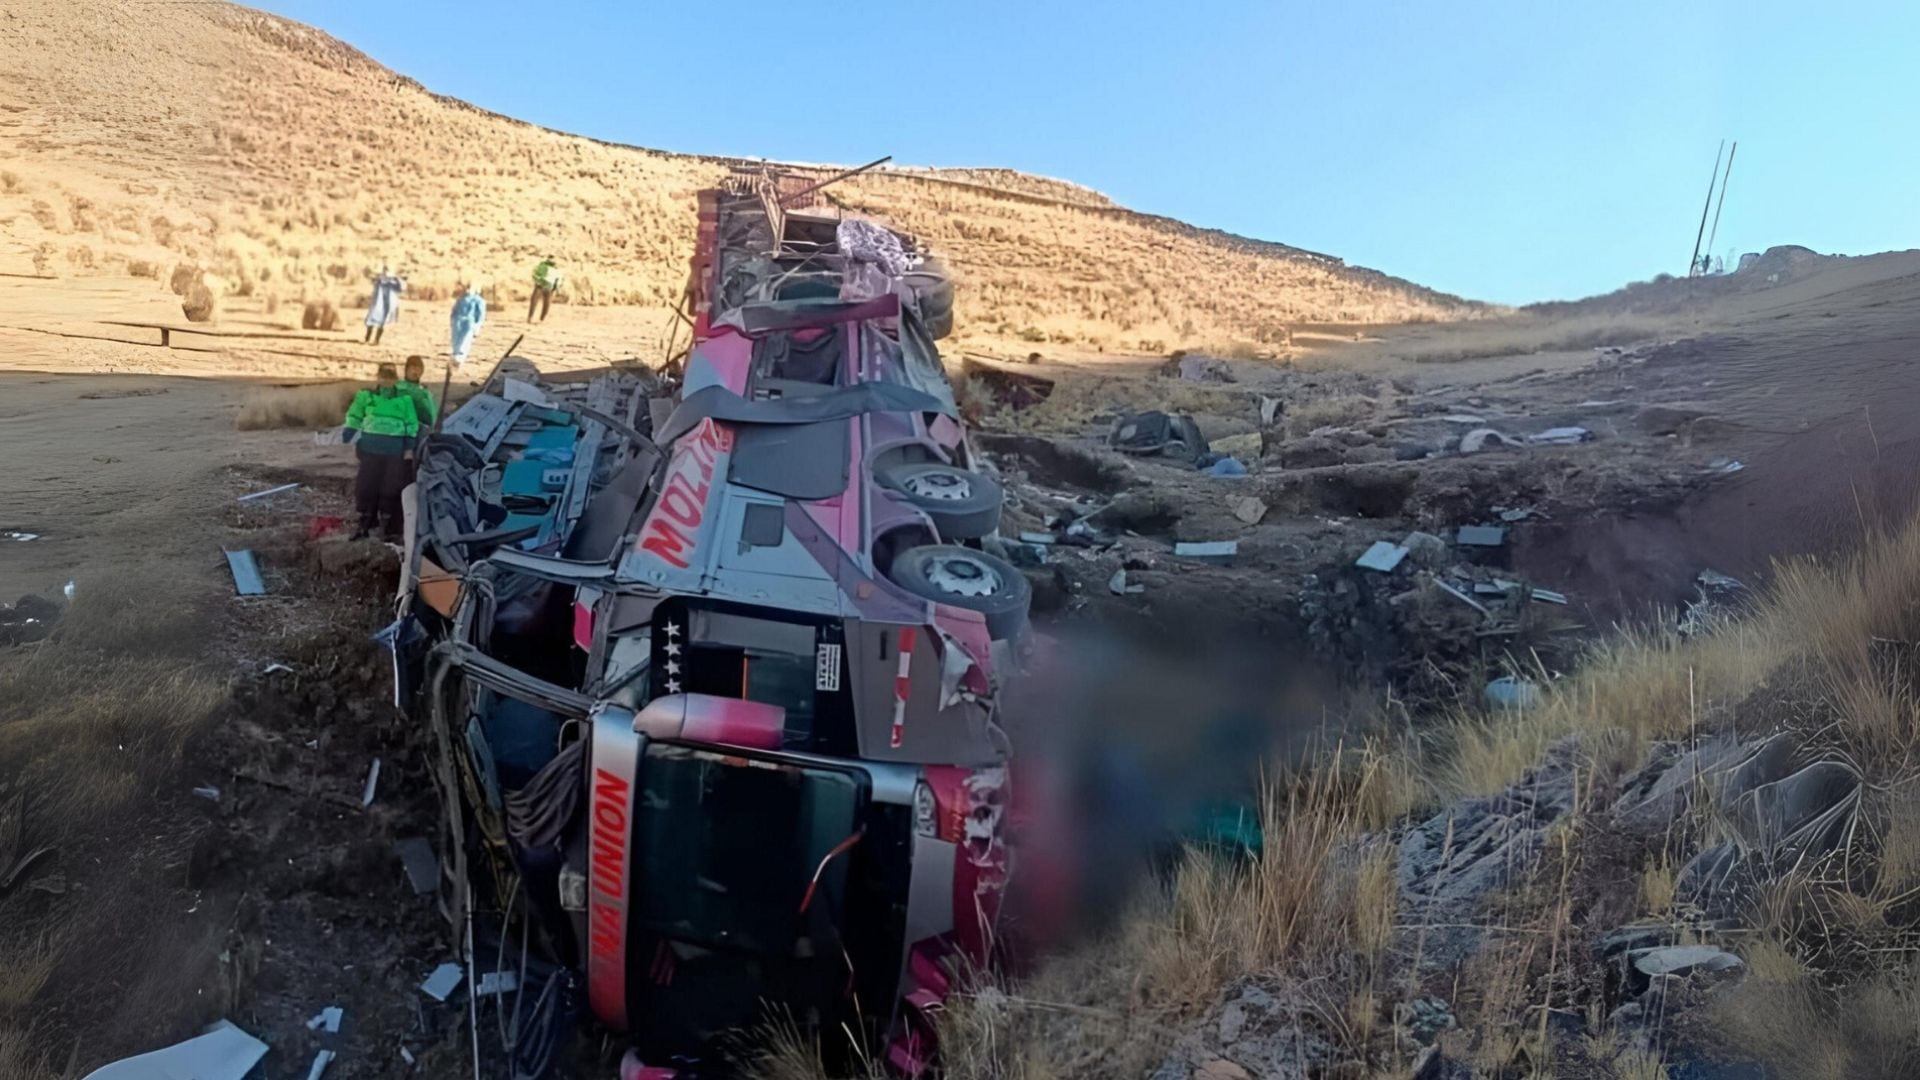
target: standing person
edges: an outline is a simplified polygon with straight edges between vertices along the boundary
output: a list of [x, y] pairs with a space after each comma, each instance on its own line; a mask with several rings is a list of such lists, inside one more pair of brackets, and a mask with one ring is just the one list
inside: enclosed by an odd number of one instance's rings
[[355, 444], [358, 464], [354, 496], [360, 524], [354, 539], [365, 537], [380, 525], [380, 517], [386, 515], [385, 533], [396, 536], [404, 525], [401, 499], [413, 453], [413, 443], [420, 429], [413, 397], [401, 389], [394, 365], [385, 362], [378, 366], [375, 388], [358, 391], [348, 409], [343, 423], [343, 438]]
[[392, 274], [386, 264], [382, 264], [379, 273], [372, 278], [372, 294], [365, 320], [366, 332], [363, 343], [376, 345], [380, 343], [385, 327], [397, 321], [399, 300], [405, 289], [404, 279]]
[[527, 320], [529, 324], [533, 322], [535, 309], [538, 308], [540, 321], [544, 322], [554, 293], [560, 285], [561, 276], [557, 269], [554, 256], [548, 255], [536, 267], [533, 273], [533, 292], [530, 298]]
[[451, 317], [451, 354], [454, 365], [458, 367], [464, 364], [474, 337], [485, 320], [487, 304], [470, 283], [459, 285], [459, 293], [453, 307]]
[[431, 427], [437, 420], [438, 406], [431, 392], [423, 383], [425, 367], [425, 357], [418, 355], [409, 355], [405, 362], [402, 378], [396, 383], [397, 387], [413, 401], [418, 422], [422, 427]]

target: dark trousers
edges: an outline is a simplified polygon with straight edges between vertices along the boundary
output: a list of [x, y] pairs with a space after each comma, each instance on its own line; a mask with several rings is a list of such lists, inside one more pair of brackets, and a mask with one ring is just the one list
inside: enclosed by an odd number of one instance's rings
[[355, 503], [361, 531], [373, 531], [379, 524], [380, 516], [385, 513], [387, 529], [397, 534], [403, 526], [402, 493], [410, 478], [412, 462], [398, 453], [386, 454], [371, 452], [364, 446], [357, 446], [358, 468], [355, 486]]
[[530, 322], [534, 320], [536, 307], [539, 312], [539, 317], [542, 322], [546, 318], [554, 289], [536, 286], [530, 298], [527, 320]]

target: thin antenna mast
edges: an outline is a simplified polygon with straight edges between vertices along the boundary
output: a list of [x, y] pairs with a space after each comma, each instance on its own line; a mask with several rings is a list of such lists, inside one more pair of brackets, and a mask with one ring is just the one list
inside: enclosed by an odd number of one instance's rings
[[1719, 144], [1703, 208], [1700, 225], [1697, 231], [1695, 247], [1690, 258], [1687, 276], [1692, 276], [1695, 272], [1698, 262], [1700, 245], [1705, 233], [1708, 212], [1712, 206], [1714, 190], [1719, 175], [1721, 160], [1726, 148], [1726, 142], [1723, 138]]
[[1725, 171], [1721, 178], [1719, 198], [1714, 212], [1712, 225], [1706, 246], [1709, 256], [1714, 246], [1714, 242], [1717, 237], [1717, 228], [1723, 207], [1727, 186], [1735, 156], [1737, 155], [1738, 142], [1735, 140], [1728, 155]]

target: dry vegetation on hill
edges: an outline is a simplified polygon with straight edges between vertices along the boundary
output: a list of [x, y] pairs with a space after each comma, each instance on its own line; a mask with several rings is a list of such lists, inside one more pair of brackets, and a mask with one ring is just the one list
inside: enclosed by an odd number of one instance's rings
[[[369, 272], [384, 261], [411, 275], [416, 299], [444, 298], [466, 276], [492, 286], [497, 300], [524, 296], [523, 280], [538, 257], [554, 252], [571, 267], [569, 300], [593, 304], [667, 305], [679, 295], [693, 242], [693, 192], [724, 174], [729, 162], [608, 144], [545, 130], [435, 95], [322, 32], [244, 8], [214, 4], [129, 6], [85, 0], [32, 6], [0, 23], [0, 159], [0, 268], [10, 272], [121, 273], [165, 279], [182, 262], [205, 268], [216, 293], [358, 304]], [[1273, 343], [1294, 320], [1372, 322], [1446, 319], [1479, 312], [1477, 306], [1334, 260], [1133, 213], [1080, 186], [1002, 169], [882, 171], [836, 190], [837, 196], [921, 234], [942, 250], [964, 283], [960, 333], [1139, 351], [1209, 343]]]

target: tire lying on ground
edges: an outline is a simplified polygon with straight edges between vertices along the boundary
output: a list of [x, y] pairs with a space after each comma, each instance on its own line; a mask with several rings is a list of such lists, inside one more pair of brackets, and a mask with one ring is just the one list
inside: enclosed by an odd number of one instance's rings
[[997, 481], [983, 474], [936, 463], [894, 466], [880, 471], [876, 478], [882, 485], [895, 492], [906, 502], [928, 514], [941, 538], [945, 540], [977, 539], [992, 534], [998, 528], [1004, 500], [1004, 490]]
[[919, 597], [984, 614], [990, 634], [996, 639], [1013, 638], [1026, 623], [1032, 588], [1024, 574], [1008, 562], [978, 550], [952, 545], [928, 545], [907, 549], [895, 557], [887, 576], [899, 587]]

